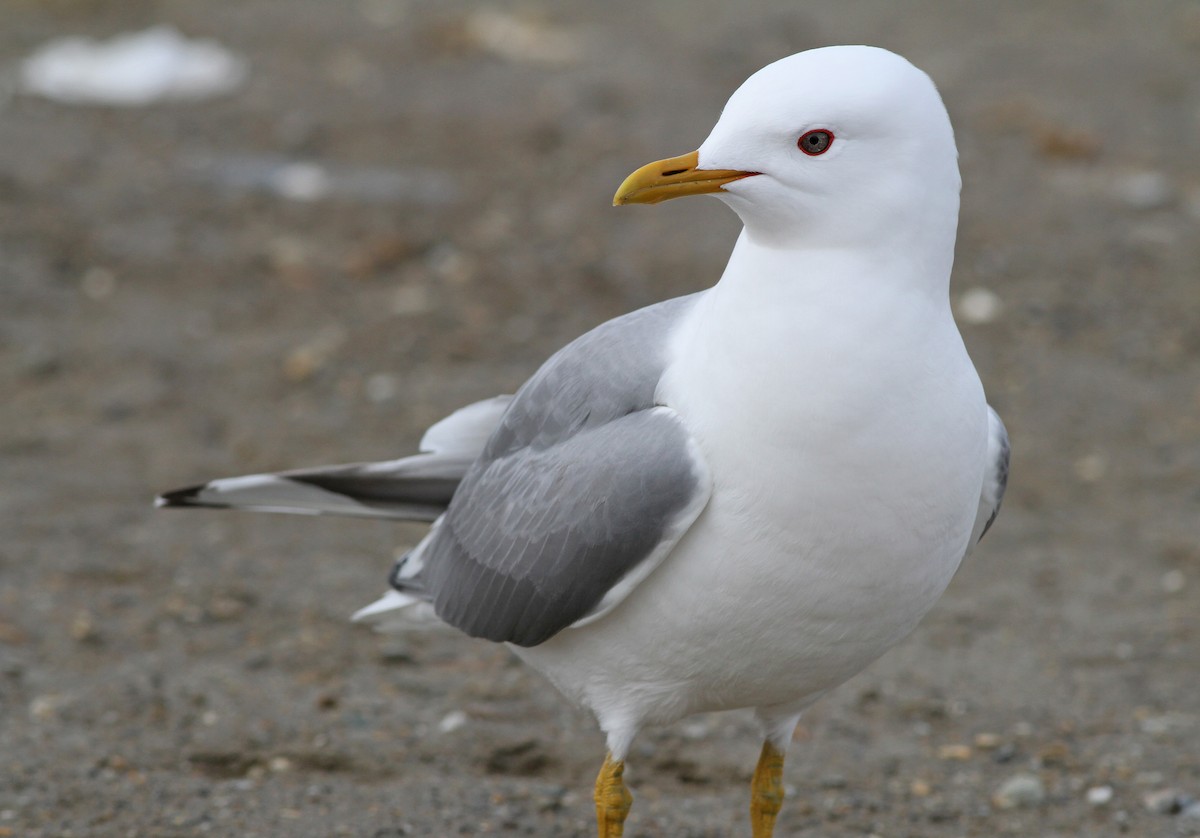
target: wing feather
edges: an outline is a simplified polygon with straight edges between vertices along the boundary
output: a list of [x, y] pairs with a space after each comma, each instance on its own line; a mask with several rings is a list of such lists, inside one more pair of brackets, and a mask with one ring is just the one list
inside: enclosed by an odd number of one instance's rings
[[988, 464], [981, 493], [979, 508], [968, 551], [974, 547], [986, 534], [998, 516], [1007, 485], [1011, 450], [1007, 431], [1001, 419], [994, 409], [989, 406], [989, 441], [987, 453]]
[[518, 392], [434, 531], [409, 555], [419, 556], [423, 569], [399, 589], [419, 588], [431, 598], [438, 616], [469, 634], [525, 646], [534, 646], [573, 624], [596, 619], [612, 608], [663, 559], [703, 509], [711, 490], [709, 471], [678, 414], [654, 401], [671, 329], [695, 301], [695, 296], [661, 303], [604, 324], [561, 350]]

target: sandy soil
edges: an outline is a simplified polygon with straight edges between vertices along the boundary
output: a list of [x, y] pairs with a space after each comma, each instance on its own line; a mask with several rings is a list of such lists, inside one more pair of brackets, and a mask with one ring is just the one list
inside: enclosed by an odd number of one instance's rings
[[[411, 449], [425, 424], [464, 402], [514, 388], [551, 350], [603, 318], [714, 282], [736, 233], [735, 219], [715, 201], [612, 210], [608, 199], [626, 172], [646, 161], [696, 147], [735, 85], [761, 64], [802, 48], [834, 42], [877, 42], [926, 67], [943, 89], [960, 137], [965, 194], [955, 286], [967, 342], [1014, 440], [1013, 482], [999, 524], [913, 638], [811, 710], [789, 762], [780, 836], [1200, 835], [1200, 773], [1200, 9], [1185, 2], [976, 4], [911, 3], [524, 2], [517, 6], [395, 0], [1, 0], [0, 65], [10, 82], [19, 59], [56, 34], [109, 35], [163, 21], [221, 41], [253, 62], [247, 87], [220, 101], [126, 110], [66, 106], [0, 93], [0, 836], [591, 835], [590, 785], [604, 748], [590, 721], [500, 649], [448, 633], [387, 640], [345, 621], [381, 590], [391, 551], [421, 533], [387, 524], [226, 514], [154, 514], [153, 493], [210, 476], [397, 455]], [[630, 761], [634, 836], [744, 835], [747, 785], [759, 744], [749, 717], [730, 713], [643, 734]], [[323, 165], [329, 193], [301, 201], [279, 193], [278, 160]]]

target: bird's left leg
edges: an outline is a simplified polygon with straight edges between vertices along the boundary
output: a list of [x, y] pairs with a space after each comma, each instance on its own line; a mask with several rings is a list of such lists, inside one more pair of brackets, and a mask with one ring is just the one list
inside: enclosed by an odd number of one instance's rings
[[622, 838], [625, 820], [630, 810], [633, 798], [623, 781], [624, 760], [615, 760], [609, 751], [596, 781], [594, 797], [596, 808], [599, 838]]
[[766, 736], [751, 784], [751, 825], [753, 838], [772, 838], [777, 817], [782, 807], [784, 796], [783, 769], [787, 748], [799, 719], [799, 714], [789, 715], [781, 718], [769, 716], [760, 709], [759, 716], [765, 730]]

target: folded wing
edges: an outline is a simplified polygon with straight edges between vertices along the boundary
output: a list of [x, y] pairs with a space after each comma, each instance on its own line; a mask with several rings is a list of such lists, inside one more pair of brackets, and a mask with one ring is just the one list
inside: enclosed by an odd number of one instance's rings
[[[423, 542], [403, 558], [391, 577], [397, 591], [429, 599], [441, 619], [474, 636], [526, 646], [537, 645], [565, 628], [594, 620], [611, 610], [670, 553], [707, 503], [712, 485], [707, 466], [678, 414], [655, 400], [672, 330], [696, 299], [690, 296], [652, 306], [603, 324], [558, 352], [518, 392], [480, 456], [463, 479], [449, 507]], [[363, 614], [384, 622], [387, 614], [373, 609]]]

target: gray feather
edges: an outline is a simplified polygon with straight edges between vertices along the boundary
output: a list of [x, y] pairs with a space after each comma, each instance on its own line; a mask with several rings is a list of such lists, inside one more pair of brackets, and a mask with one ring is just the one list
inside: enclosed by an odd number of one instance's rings
[[458, 485], [496, 427], [512, 396], [498, 396], [460, 409], [431, 427], [421, 441], [422, 454], [391, 461], [331, 466], [221, 479], [164, 493], [156, 500], [159, 507], [233, 508], [309, 515], [330, 514], [431, 522], [445, 511]]
[[980, 504], [971, 544], [973, 546], [986, 535], [999, 514], [1008, 480], [1011, 449], [1007, 431], [997, 412], [989, 406], [989, 440], [987, 456], [989, 460], [981, 493]]
[[709, 490], [706, 468], [694, 452], [688, 434], [674, 411], [654, 405], [654, 396], [665, 362], [665, 342], [673, 325], [695, 300], [694, 296], [670, 301], [615, 319], [586, 334], [553, 356], [516, 395], [478, 460], [463, 479], [444, 518], [417, 549], [423, 568], [411, 586], [429, 595], [440, 618], [470, 634], [525, 646], [536, 645], [593, 612], [612, 588], [644, 562], [660, 560], [704, 506]]

